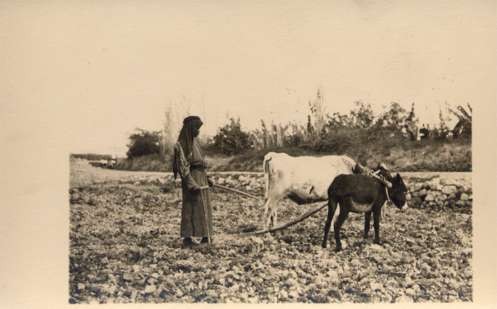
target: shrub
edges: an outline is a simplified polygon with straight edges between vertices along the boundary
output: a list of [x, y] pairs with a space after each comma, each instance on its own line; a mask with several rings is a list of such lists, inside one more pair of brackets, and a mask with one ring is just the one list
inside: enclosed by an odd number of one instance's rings
[[235, 120], [234, 118], [230, 118], [228, 123], [219, 129], [216, 135], [214, 136], [212, 144], [209, 148], [215, 148], [219, 152], [228, 155], [232, 155], [239, 154], [245, 151], [249, 150], [253, 148], [253, 142], [250, 137], [250, 135], [242, 130], [239, 118]]
[[158, 153], [153, 154], [145, 155], [137, 157], [118, 160], [114, 168], [120, 170], [143, 171], [159, 171], [163, 172], [170, 171], [170, 164], [165, 163], [170, 161], [172, 156], [167, 155], [165, 160]]
[[91, 161], [98, 160], [111, 160], [112, 158], [112, 156], [107, 154], [100, 154], [90, 153], [86, 153], [84, 154], [72, 154], [70, 155], [72, 158], [83, 159]]
[[136, 132], [129, 136], [130, 143], [126, 146], [128, 146], [127, 156], [129, 159], [152, 154], [160, 154], [160, 147], [161, 135], [160, 131], [149, 131], [141, 129], [136, 129]]

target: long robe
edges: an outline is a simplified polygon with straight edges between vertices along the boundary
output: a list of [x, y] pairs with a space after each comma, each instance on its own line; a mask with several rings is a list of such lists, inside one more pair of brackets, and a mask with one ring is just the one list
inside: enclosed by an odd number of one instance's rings
[[208, 181], [206, 171], [207, 166], [196, 138], [194, 137], [192, 151], [190, 156], [186, 158], [180, 143], [176, 143], [174, 148], [175, 160], [180, 163], [178, 172], [182, 180], [182, 205], [180, 235], [182, 237], [212, 237], [212, 212], [209, 194], [209, 189], [205, 189], [195, 192], [191, 190], [196, 184], [201, 187], [208, 186]]

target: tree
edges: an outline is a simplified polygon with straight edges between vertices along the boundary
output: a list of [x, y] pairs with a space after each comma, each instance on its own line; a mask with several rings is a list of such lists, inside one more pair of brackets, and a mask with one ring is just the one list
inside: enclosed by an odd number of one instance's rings
[[166, 110], [164, 114], [163, 130], [162, 135], [160, 146], [161, 151], [160, 152], [163, 157], [167, 155], [172, 153], [173, 146], [175, 142], [174, 137], [176, 127], [173, 117], [174, 119], [173, 111], [171, 105], [169, 105]]
[[229, 123], [219, 129], [217, 133], [213, 139], [214, 141], [213, 146], [219, 151], [227, 155], [233, 155], [242, 153], [242, 152], [250, 149], [253, 147], [253, 143], [251, 139], [249, 134], [245, 132], [241, 129], [240, 119], [229, 118]]
[[399, 103], [395, 102], [391, 102], [389, 107], [386, 112], [383, 113], [378, 119], [376, 123], [378, 126], [389, 129], [395, 131], [401, 132], [404, 127], [407, 116], [407, 112]]
[[291, 129], [291, 133], [285, 136], [284, 146], [300, 146], [304, 143], [305, 139], [305, 127], [294, 122], [293, 122], [289, 124], [289, 128]]
[[458, 121], [452, 130], [454, 138], [457, 138], [461, 136], [471, 137], [472, 131], [472, 108], [468, 102], [466, 108], [460, 105], [456, 107], [457, 111], [453, 110], [454, 109], [449, 109], [450, 112], [458, 118]]
[[348, 122], [357, 128], [369, 128], [373, 124], [374, 120], [374, 116], [372, 108], [370, 104], [366, 104], [361, 101], [357, 101], [353, 103], [357, 106], [350, 112], [350, 116]]
[[450, 131], [447, 125], [447, 122], [451, 120], [448, 116], [444, 116], [444, 115], [441, 108], [439, 110], [439, 123], [438, 127], [434, 130], [434, 134], [436, 139], [443, 140], [447, 139], [449, 136]]
[[263, 140], [263, 146], [265, 150], [270, 144], [269, 135], [269, 133], [267, 127], [264, 121], [264, 120], [261, 119], [262, 136]]
[[349, 116], [351, 115], [341, 114], [337, 112], [335, 112], [331, 115], [327, 115], [328, 120], [327, 123], [327, 127], [328, 129], [349, 127], [348, 128], [354, 127], [353, 126], [353, 119]]
[[325, 125], [325, 101], [321, 89], [318, 88], [315, 99], [309, 102], [309, 107], [311, 115], [313, 122], [313, 126], [315, 130], [313, 134], [320, 135]]
[[307, 120], [306, 130], [307, 136], [311, 137], [314, 133], [314, 129], [311, 118], [311, 115], [308, 115]]
[[412, 103], [411, 109], [408, 115], [405, 120], [405, 128], [411, 140], [416, 141], [414, 140], [418, 140], [419, 134], [419, 129], [418, 125], [419, 119], [416, 117], [415, 112], [415, 103]]
[[289, 127], [289, 124], [284, 125], [280, 124], [278, 127], [278, 137], [280, 145], [281, 146], [285, 146], [287, 138], [287, 131]]
[[164, 117], [161, 136], [162, 136], [160, 144], [160, 153], [163, 158], [168, 156], [172, 154], [172, 150], [176, 141], [178, 135], [182, 126], [183, 119], [190, 115], [191, 105], [191, 100], [184, 95], [181, 96], [181, 97], [175, 100], [170, 100], [166, 105], [164, 113]]
[[128, 146], [127, 156], [129, 159], [151, 154], [160, 154], [160, 145], [162, 137], [160, 131], [149, 131], [137, 128], [129, 137], [130, 143], [126, 146]]
[[278, 134], [278, 127], [272, 121], [271, 126], [271, 143], [272, 145], [277, 147], [281, 145], [279, 145]]

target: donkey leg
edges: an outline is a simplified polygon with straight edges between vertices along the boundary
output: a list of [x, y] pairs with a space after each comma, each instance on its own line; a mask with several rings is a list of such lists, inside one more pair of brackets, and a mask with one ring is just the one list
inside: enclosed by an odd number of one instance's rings
[[345, 205], [345, 203], [340, 203], [340, 211], [337, 219], [334, 225], [334, 233], [336, 245], [336, 251], [340, 251], [342, 248], [340, 238], [340, 230], [342, 225], [347, 218], [348, 216], [349, 209], [349, 205]]
[[370, 228], [371, 212], [371, 211], [365, 213], [365, 217], [364, 234], [364, 238], [367, 239], [368, 237], [369, 232]]
[[374, 227], [375, 236], [374, 237], [374, 243], [379, 244], [381, 243], [380, 238], [380, 223], [381, 211], [381, 207], [380, 210], [377, 211], [373, 213]]
[[329, 232], [331, 225], [332, 220], [337, 206], [337, 203], [333, 200], [330, 198], [328, 202], [328, 213], [327, 218], [324, 229], [324, 238], [322, 243], [322, 247], [325, 248], [327, 247], [327, 243]]

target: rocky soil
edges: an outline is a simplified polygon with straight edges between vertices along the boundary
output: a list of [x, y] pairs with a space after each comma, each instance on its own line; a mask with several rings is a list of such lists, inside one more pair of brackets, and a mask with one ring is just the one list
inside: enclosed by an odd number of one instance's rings
[[[103, 175], [104, 171], [94, 170], [82, 164], [72, 164], [70, 198], [70, 303], [188, 302], [237, 302], [252, 303], [297, 302], [448, 302], [472, 300], [472, 203], [442, 207], [421, 207], [428, 195], [416, 206], [402, 212], [387, 207], [381, 226], [382, 245], [374, 245], [371, 239], [362, 239], [363, 216], [351, 213], [343, 228], [344, 251], [335, 254], [332, 236], [329, 248], [322, 250], [321, 245], [326, 209], [299, 224], [272, 235], [241, 237], [233, 233], [258, 225], [261, 221], [262, 205], [254, 200], [215, 190], [211, 191], [214, 213], [215, 242], [213, 246], [182, 250], [179, 235], [180, 203], [178, 191], [164, 175], [125, 173]], [[468, 177], [445, 177], [439, 175], [440, 187], [431, 186], [412, 190], [413, 200], [419, 197], [419, 190], [442, 192], [449, 179], [456, 179], [456, 184], [465, 183], [456, 191], [469, 196]], [[279, 222], [287, 222], [317, 205], [296, 206], [285, 200], [280, 206]], [[244, 174], [241, 181], [239, 175], [235, 183], [245, 183], [239, 188], [261, 195], [261, 187], [255, 183], [262, 181], [258, 175]], [[225, 185], [230, 185], [229, 176], [225, 175], [215, 180], [225, 179]], [[431, 177], [435, 175], [421, 174], [412, 177]]]

